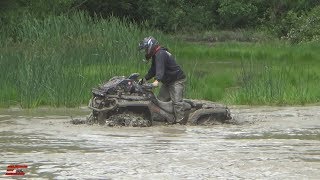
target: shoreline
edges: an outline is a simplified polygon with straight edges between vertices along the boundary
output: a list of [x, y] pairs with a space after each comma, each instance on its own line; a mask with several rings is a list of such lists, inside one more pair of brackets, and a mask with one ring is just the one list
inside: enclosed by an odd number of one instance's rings
[[[90, 113], [92, 110], [87, 107], [88, 106], [72, 107], [59, 107], [43, 106], [32, 108], [24, 108], [12, 106], [13, 107], [4, 108], [0, 108], [0, 115], [2, 111], [3, 112], [51, 112], [77, 112]], [[279, 105], [275, 106], [267, 105], [230, 105], [222, 104], [225, 105], [229, 108], [231, 112], [236, 109], [236, 110], [247, 109], [285, 109], [289, 108], [297, 109], [314, 108], [319, 107], [320, 109], [320, 103], [313, 103], [315, 104], [297, 105]]]
[[[320, 102], [318, 103], [314, 103], [301, 105], [297, 104], [291, 105], [248, 105], [244, 104], [236, 105], [229, 105], [226, 103], [217, 102], [213, 102], [211, 103], [221, 104], [226, 106], [231, 109], [234, 108], [240, 109], [243, 108], [266, 108], [285, 107], [316, 107], [320, 106]], [[45, 106], [45, 105], [43, 106], [36, 107], [30, 108], [22, 108], [19, 106], [11, 106], [6, 108], [2, 107], [0, 107], [0, 110], [10, 110], [14, 111], [21, 110], [53, 110], [51, 109], [57, 110], [62, 109], [60, 110], [67, 109], [77, 109], [85, 111], [85, 110], [92, 111], [88, 108], [89, 107], [84, 105], [77, 107], [63, 107]], [[201, 100], [199, 99], [194, 99], [197, 100]], [[205, 101], [209, 101], [207, 100], [202, 100]]]

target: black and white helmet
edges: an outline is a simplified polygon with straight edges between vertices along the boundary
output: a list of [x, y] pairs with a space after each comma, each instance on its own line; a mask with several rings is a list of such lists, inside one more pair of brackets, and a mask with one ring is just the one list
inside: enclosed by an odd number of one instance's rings
[[157, 48], [158, 46], [159, 48], [159, 44], [158, 42], [154, 37], [150, 36], [145, 38], [139, 43], [139, 50], [143, 50], [144, 48], [145, 52], [145, 55], [147, 59], [150, 59], [154, 54]]

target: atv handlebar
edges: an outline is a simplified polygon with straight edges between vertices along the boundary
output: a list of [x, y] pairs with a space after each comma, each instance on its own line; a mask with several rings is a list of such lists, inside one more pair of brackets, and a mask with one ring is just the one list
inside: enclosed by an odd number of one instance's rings
[[152, 83], [144, 83], [146, 84], [142, 84], [141, 87], [146, 90], [152, 90], [154, 87]]

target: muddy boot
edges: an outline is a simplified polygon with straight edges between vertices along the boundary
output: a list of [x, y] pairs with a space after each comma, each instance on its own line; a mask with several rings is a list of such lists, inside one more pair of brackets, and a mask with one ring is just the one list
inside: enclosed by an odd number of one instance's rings
[[184, 113], [184, 117], [179, 119], [176, 119], [175, 123], [178, 124], [184, 125], [187, 124], [188, 118], [188, 114], [186, 113]]
[[152, 102], [148, 104], [148, 106], [151, 112], [152, 121], [166, 121], [170, 124], [174, 124], [175, 123], [175, 119], [174, 115], [173, 115], [170, 113], [168, 113], [160, 108]]
[[183, 125], [187, 124], [189, 115], [188, 113], [184, 113], [185, 115], [182, 119], [176, 120], [176, 123], [178, 123], [182, 125]]
[[186, 124], [187, 120], [185, 111], [184, 110], [184, 106], [183, 102], [175, 102], [173, 103], [174, 111], [175, 119], [175, 123], [184, 124]]

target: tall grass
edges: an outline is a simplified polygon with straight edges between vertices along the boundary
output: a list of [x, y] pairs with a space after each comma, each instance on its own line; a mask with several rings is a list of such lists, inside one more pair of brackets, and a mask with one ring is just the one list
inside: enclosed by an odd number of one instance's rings
[[137, 44], [144, 36], [153, 35], [175, 55], [177, 60], [182, 66], [188, 77], [186, 92], [187, 98], [197, 98], [236, 104], [301, 104], [318, 102], [320, 98], [320, 91], [318, 87], [320, 80], [320, 56], [317, 52], [319, 44], [290, 45], [278, 42], [266, 43], [227, 43], [205, 44], [187, 43], [162, 34], [158, 32], [140, 28], [132, 23], [114, 18], [106, 19], [92, 18], [82, 12], [67, 16], [51, 16], [42, 20], [35, 19], [30, 16], [25, 17], [15, 26], [8, 28], [2, 28], [0, 50], [0, 106], [5, 107], [16, 105], [29, 108], [42, 105], [74, 107], [86, 104], [91, 95], [90, 91], [92, 87], [113, 76], [120, 75], [128, 75], [133, 72], [138, 72], [143, 75], [149, 67], [141, 62], [143, 55], [137, 51]]
[[276, 105], [289, 104], [305, 104], [319, 101], [320, 91], [316, 88], [319, 77], [313, 77], [311, 67], [307, 66], [303, 69], [295, 64], [289, 64], [288, 62], [284, 62], [275, 64], [269, 62], [261, 64], [257, 64], [249, 61], [242, 65], [239, 77], [240, 86], [238, 90], [233, 92], [230, 92], [228, 96], [228, 100], [234, 103], [240, 104], [244, 102], [248, 104], [272, 104]]
[[90, 96], [90, 88], [107, 79], [115, 75], [127, 75], [131, 72], [143, 72], [146, 68], [140, 61], [142, 56], [137, 52], [137, 43], [150, 32], [143, 31], [134, 24], [112, 18], [105, 20], [97, 18], [93, 19], [82, 13], [78, 13], [68, 17], [64, 16], [55, 16], [49, 17], [44, 20], [38, 20], [31, 17], [23, 18], [21, 22], [13, 30], [16, 34], [6, 38], [9, 32], [2, 33], [1, 39], [6, 39], [0, 47], [1, 53], [0, 57], [1, 61], [0, 72], [0, 104], [3, 106], [8, 106], [19, 103], [22, 107], [34, 107], [40, 105], [65, 106], [77, 106], [87, 102]]
[[193, 97], [223, 102], [233, 104], [277, 105], [288, 104], [299, 104], [316, 103], [320, 101], [320, 90], [317, 85], [320, 81], [320, 55], [316, 52], [319, 45], [314, 43], [308, 44], [291, 45], [282, 42], [254, 43], [242, 43], [228, 42], [230, 43], [202, 44], [185, 44], [176, 50], [181, 62], [189, 74], [187, 93], [189, 97]]

